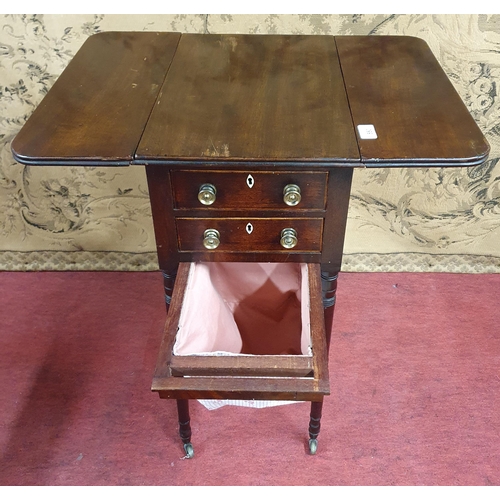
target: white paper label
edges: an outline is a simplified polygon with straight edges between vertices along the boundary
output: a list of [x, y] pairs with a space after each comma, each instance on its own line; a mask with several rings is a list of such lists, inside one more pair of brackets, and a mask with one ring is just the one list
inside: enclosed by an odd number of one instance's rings
[[362, 139], [377, 139], [377, 136], [374, 125], [370, 124], [362, 124], [364, 125], [359, 125], [357, 126], [359, 137]]

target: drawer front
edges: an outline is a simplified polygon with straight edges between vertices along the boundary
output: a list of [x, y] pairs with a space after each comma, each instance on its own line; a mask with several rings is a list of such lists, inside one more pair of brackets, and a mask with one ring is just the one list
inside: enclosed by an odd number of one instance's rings
[[[235, 171], [231, 172], [215, 171], [172, 171], [171, 175], [173, 190], [174, 208], [179, 209], [207, 208], [220, 210], [229, 209], [289, 209], [293, 210], [312, 209], [324, 209], [326, 204], [326, 189], [328, 172], [251, 172]], [[214, 186], [216, 191], [215, 196], [215, 201], [209, 205], [202, 204], [198, 198], [200, 187], [207, 184]], [[295, 205], [287, 205], [284, 200], [284, 188], [290, 185], [299, 186], [301, 200]]]
[[[179, 252], [249, 252], [253, 253], [262, 252], [320, 253], [322, 248], [323, 218], [275, 218], [271, 219], [259, 218], [176, 218]], [[288, 228], [295, 230], [297, 241], [293, 248], [286, 248], [281, 245], [282, 231]], [[204, 240], [206, 231], [211, 229], [218, 232], [220, 242], [217, 247], [212, 249], [205, 247]]]

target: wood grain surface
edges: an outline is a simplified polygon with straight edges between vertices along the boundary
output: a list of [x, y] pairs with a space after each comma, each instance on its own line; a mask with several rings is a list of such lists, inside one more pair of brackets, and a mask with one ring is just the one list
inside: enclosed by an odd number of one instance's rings
[[[194, 171], [172, 170], [171, 175], [175, 204], [175, 209], [203, 209], [207, 211], [220, 210], [245, 210], [254, 209], [287, 210], [290, 214], [312, 209], [325, 210], [326, 196], [327, 172], [318, 172], [290, 171], [286, 172], [274, 171], [222, 171], [202, 170]], [[216, 200], [212, 205], [206, 206], [202, 205], [198, 199], [199, 187], [207, 183], [212, 184], [216, 190]], [[285, 203], [283, 195], [284, 187], [292, 183], [300, 188], [301, 200], [297, 205], [290, 207]], [[250, 175], [251, 183], [249, 188], [248, 181]]]
[[[290, 166], [300, 170], [312, 162], [320, 168], [336, 166], [398, 167], [425, 166], [474, 166], [486, 161], [489, 144], [424, 40], [407, 36], [210, 35], [144, 32], [103, 32], [88, 38], [11, 144], [14, 158], [21, 163], [39, 165], [124, 165], [132, 163], [191, 164], [224, 168], [235, 165]], [[361, 139], [356, 126], [364, 124], [374, 125], [377, 139]]]
[[[320, 253], [322, 249], [323, 225], [323, 218], [257, 218], [248, 216], [237, 218], [203, 218], [199, 217], [191, 218], [176, 218], [179, 252], [194, 252], [217, 253], [236, 252], [263, 253]], [[286, 250], [280, 245], [281, 231], [286, 228], [296, 229], [298, 242], [292, 250]], [[214, 250], [206, 250], [203, 245], [203, 236], [206, 229], [214, 229], [220, 232], [220, 245]], [[247, 224], [252, 224], [253, 229], [250, 234], [246, 231]]]
[[[181, 310], [188, 281], [189, 269], [190, 264], [180, 263], [178, 278], [165, 328], [152, 385], [152, 391], [158, 392], [161, 398], [193, 399], [195, 398], [220, 399], [306, 400], [311, 401], [322, 401], [323, 396], [330, 393], [328, 369], [328, 353], [324, 326], [321, 296], [322, 290], [319, 264], [308, 264], [310, 308], [310, 320], [312, 351], [312, 359], [307, 356], [254, 356], [250, 358], [231, 356], [227, 357], [202, 359], [197, 355], [177, 357], [173, 356], [172, 349], [176, 337]], [[189, 376], [181, 376], [187, 371]]]
[[292, 160], [339, 160], [359, 163], [359, 154], [354, 135], [333, 36], [220, 35], [183, 34], [175, 57], [137, 151], [136, 160], [152, 161], [189, 159], [221, 162], [233, 160], [277, 161]]
[[103, 32], [88, 38], [13, 141], [12, 148], [15, 158], [22, 163], [79, 165], [94, 164], [127, 165], [132, 161], [138, 143], [173, 56], [181, 35], [177, 33], [135, 32]]
[[481, 164], [488, 156], [489, 146], [482, 133], [426, 43], [421, 39], [409, 36], [338, 36], [336, 41], [350, 107], [355, 128], [361, 124], [372, 124], [376, 129], [377, 139], [358, 139], [362, 162], [368, 167], [400, 166], [465, 165]]

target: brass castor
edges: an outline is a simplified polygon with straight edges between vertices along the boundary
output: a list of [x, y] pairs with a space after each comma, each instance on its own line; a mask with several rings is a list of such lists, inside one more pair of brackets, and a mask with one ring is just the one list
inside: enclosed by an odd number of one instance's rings
[[310, 453], [311, 455], [315, 455], [317, 450], [318, 443], [317, 439], [310, 439], [309, 442], [309, 447]]
[[191, 443], [183, 444], [186, 455], [185, 458], [190, 459], [194, 457], [194, 451], [193, 447]]

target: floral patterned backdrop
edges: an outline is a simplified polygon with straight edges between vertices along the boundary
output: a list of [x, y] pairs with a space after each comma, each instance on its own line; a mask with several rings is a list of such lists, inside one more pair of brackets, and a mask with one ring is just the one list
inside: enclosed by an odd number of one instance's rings
[[500, 88], [500, 15], [212, 15], [0, 15], [0, 269], [10, 270], [49, 269], [157, 269], [154, 237], [144, 169], [137, 166], [124, 168], [28, 167], [14, 162], [10, 149], [11, 141], [87, 37], [100, 31], [146, 30], [203, 33], [267, 33], [365, 35], [412, 35], [425, 39], [491, 144], [490, 159], [480, 167], [443, 169], [398, 169], [356, 170], [351, 199], [343, 269], [347, 271], [399, 271], [500, 272], [500, 266]]

